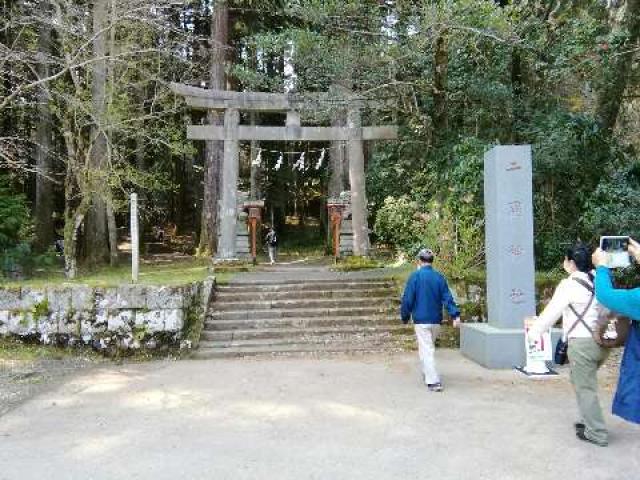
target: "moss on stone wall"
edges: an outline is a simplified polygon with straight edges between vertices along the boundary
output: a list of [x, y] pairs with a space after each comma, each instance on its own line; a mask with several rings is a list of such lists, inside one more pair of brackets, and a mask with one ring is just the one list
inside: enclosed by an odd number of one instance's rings
[[183, 339], [189, 342], [189, 347], [195, 347], [198, 345], [204, 325], [205, 312], [203, 310], [201, 297], [204, 293], [204, 289], [202, 285], [198, 285], [198, 294], [191, 297], [188, 303], [188, 305], [185, 305], [184, 315]]
[[32, 311], [34, 317], [36, 321], [41, 317], [47, 317], [50, 313], [49, 302], [47, 298], [37, 303], [33, 306]]

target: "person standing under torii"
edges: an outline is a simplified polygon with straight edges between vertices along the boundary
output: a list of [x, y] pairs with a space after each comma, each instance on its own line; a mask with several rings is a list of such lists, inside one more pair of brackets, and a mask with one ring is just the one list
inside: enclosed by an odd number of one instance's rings
[[433, 268], [434, 254], [430, 249], [422, 249], [418, 255], [419, 268], [411, 274], [407, 282], [402, 299], [401, 310], [401, 319], [406, 325], [412, 317], [417, 340], [419, 355], [422, 365], [424, 381], [430, 391], [440, 392], [444, 389], [435, 364], [435, 341], [439, 333], [443, 317], [443, 305], [447, 309], [455, 327], [459, 327], [460, 321], [460, 312], [452, 295], [446, 280], [442, 274]]
[[272, 266], [275, 262], [277, 251], [278, 238], [274, 228], [271, 226], [265, 238], [267, 245], [270, 262]]

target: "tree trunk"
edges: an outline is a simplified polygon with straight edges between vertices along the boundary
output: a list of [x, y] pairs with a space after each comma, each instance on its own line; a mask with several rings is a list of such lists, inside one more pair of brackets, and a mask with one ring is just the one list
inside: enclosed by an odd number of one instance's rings
[[64, 246], [65, 276], [69, 279], [74, 279], [77, 275], [77, 258], [78, 234], [81, 226], [85, 218], [85, 213], [89, 206], [83, 203], [75, 212], [68, 201], [65, 208], [66, 223], [65, 221]]
[[78, 156], [78, 150], [71, 126], [67, 118], [63, 117], [62, 122], [63, 137], [65, 142], [67, 153], [67, 165], [65, 177], [64, 190], [65, 199], [64, 214], [65, 223], [64, 228], [64, 250], [65, 274], [67, 278], [74, 279], [77, 275], [78, 251], [78, 237], [80, 229], [86, 219], [86, 215], [90, 207], [91, 197], [85, 193], [78, 183], [78, 178], [85, 178], [77, 170], [82, 163]]
[[[139, 251], [145, 254], [144, 245], [145, 234], [147, 231], [148, 227], [144, 212], [147, 200], [147, 192], [141, 189], [138, 193], [138, 200], [139, 216], [138, 220], [139, 230]], [[146, 167], [145, 156], [145, 144], [143, 134], [136, 135], [136, 150], [135, 154], [136, 168], [140, 171], [145, 171]], [[140, 92], [140, 98], [144, 98], [142, 92]]]
[[[328, 194], [329, 198], [338, 197], [342, 191], [347, 190], [348, 167], [347, 156], [347, 146], [346, 142], [340, 141], [332, 141], [330, 144], [329, 161], [330, 175], [328, 187]], [[332, 127], [346, 128], [346, 110], [341, 106], [347, 97], [349, 92], [346, 86], [350, 83], [344, 79], [339, 83], [334, 83], [330, 88], [330, 94], [335, 100], [337, 106], [332, 115]]]
[[434, 137], [437, 144], [446, 134], [448, 123], [447, 94], [448, 60], [448, 33], [445, 28], [437, 35], [434, 56], [434, 73], [433, 96], [434, 105], [433, 116]]
[[[52, 144], [51, 138], [52, 132], [51, 113], [49, 103], [49, 95], [47, 86], [43, 85], [39, 90], [37, 95], [38, 103], [37, 111], [38, 119], [36, 131], [36, 164], [37, 168], [36, 181], [35, 217], [35, 249], [40, 252], [45, 251], [53, 245], [54, 239], [54, 225], [53, 218], [54, 196], [52, 177], [53, 173], [51, 152]], [[49, 76], [49, 64], [51, 49], [51, 38], [52, 30], [50, 25], [43, 23], [40, 28], [38, 41], [39, 57], [37, 72], [39, 78], [45, 78]]]
[[[328, 189], [328, 194], [329, 198], [334, 198], [339, 196], [341, 192], [346, 191], [346, 176], [345, 171], [347, 167], [346, 154], [346, 143], [342, 141], [332, 141], [329, 156], [329, 163], [330, 175]], [[342, 112], [339, 112], [340, 116], [335, 118], [332, 122], [332, 127], [345, 127], [346, 122]]]
[[108, 233], [109, 249], [110, 257], [109, 262], [111, 266], [116, 266], [118, 263], [117, 236], [117, 227], [115, 217], [115, 213], [113, 209], [113, 202], [110, 194], [106, 204], [106, 212], [108, 229]]
[[522, 58], [520, 50], [518, 46], [514, 46], [511, 55], [511, 76], [512, 98], [512, 114], [511, 139], [512, 143], [517, 144], [520, 139], [519, 133], [522, 122], [523, 102], [523, 85]]
[[[224, 154], [224, 141], [207, 141], [205, 148], [205, 162], [204, 193], [199, 251], [200, 255], [213, 255], [217, 250], [217, 231], [219, 190], [219, 180], [222, 161]], [[228, 7], [226, 1], [216, 0], [213, 11], [211, 25], [211, 53], [210, 88], [224, 90], [226, 86], [225, 67], [225, 51], [228, 39]], [[207, 116], [209, 125], [223, 125], [223, 117], [220, 112], [210, 111]]]
[[180, 228], [182, 233], [189, 234], [193, 233], [195, 220], [194, 215], [196, 199], [196, 195], [193, 187], [195, 183], [195, 178], [193, 166], [194, 162], [193, 156], [185, 155], [183, 159], [183, 177], [184, 183], [182, 187], [182, 204], [185, 206], [181, 216]]
[[[113, 195], [109, 187], [105, 191], [106, 212], [108, 232], [109, 255], [109, 262], [112, 267], [118, 265], [118, 251], [117, 244], [118, 236], [115, 212], [114, 210]], [[110, 0], [111, 4], [110, 11], [110, 22], [108, 55], [113, 55], [116, 53], [115, 42], [115, 25], [117, 21], [117, 0]], [[113, 93], [115, 90], [115, 72], [114, 68], [109, 68], [108, 75], [110, 86], [110, 94], [108, 102], [109, 108], [113, 103]], [[111, 150], [107, 150], [108, 155]]]
[[626, 33], [626, 41], [619, 52], [610, 56], [610, 63], [598, 93], [596, 115], [602, 127], [612, 133], [615, 127], [622, 103], [624, 93], [628, 83], [635, 54], [625, 52], [633, 49], [640, 37], [640, 0], [627, 0], [624, 15], [621, 21], [616, 23], [613, 28], [620, 34]]
[[93, 55], [97, 60], [93, 64], [92, 93], [92, 111], [95, 122], [91, 130], [91, 175], [93, 187], [91, 207], [86, 220], [85, 236], [87, 257], [87, 264], [92, 265], [106, 263], [110, 257], [109, 252], [107, 226], [107, 212], [104, 192], [106, 179], [104, 170], [108, 148], [106, 135], [103, 129], [105, 120], [107, 69], [106, 63], [107, 45], [107, 36], [104, 30], [107, 24], [108, 8], [109, 0], [95, 0], [93, 8], [93, 31], [95, 36], [93, 42]]

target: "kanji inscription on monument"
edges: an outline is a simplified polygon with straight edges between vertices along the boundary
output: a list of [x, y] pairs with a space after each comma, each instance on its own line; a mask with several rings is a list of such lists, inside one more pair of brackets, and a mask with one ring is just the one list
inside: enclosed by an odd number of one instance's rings
[[524, 318], [535, 314], [534, 262], [533, 249], [533, 216], [531, 146], [497, 146], [485, 154], [485, 211], [488, 317], [490, 325], [503, 328], [522, 328]]

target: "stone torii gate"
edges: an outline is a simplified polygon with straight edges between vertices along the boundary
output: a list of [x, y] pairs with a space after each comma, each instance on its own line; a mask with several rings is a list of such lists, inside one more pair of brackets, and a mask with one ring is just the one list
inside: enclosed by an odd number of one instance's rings
[[[239, 141], [343, 141], [347, 143], [352, 209], [353, 235], [354, 239], [353, 254], [358, 255], [368, 255], [369, 249], [363, 142], [370, 140], [397, 140], [397, 126], [382, 126], [362, 127], [361, 110], [367, 102], [355, 96], [344, 100], [347, 112], [347, 127], [309, 127], [301, 126], [299, 111], [309, 107], [309, 99], [322, 101], [322, 94], [311, 94], [304, 97], [290, 94], [212, 90], [174, 83], [170, 86], [175, 93], [185, 97], [187, 104], [196, 110], [224, 110], [224, 125], [188, 125], [187, 138], [194, 140], [205, 140], [224, 141], [224, 154], [222, 170], [222, 192], [219, 213], [219, 236], [217, 260], [231, 260], [236, 258], [237, 186], [239, 171]], [[287, 112], [285, 127], [269, 126], [240, 126], [240, 111]]]

